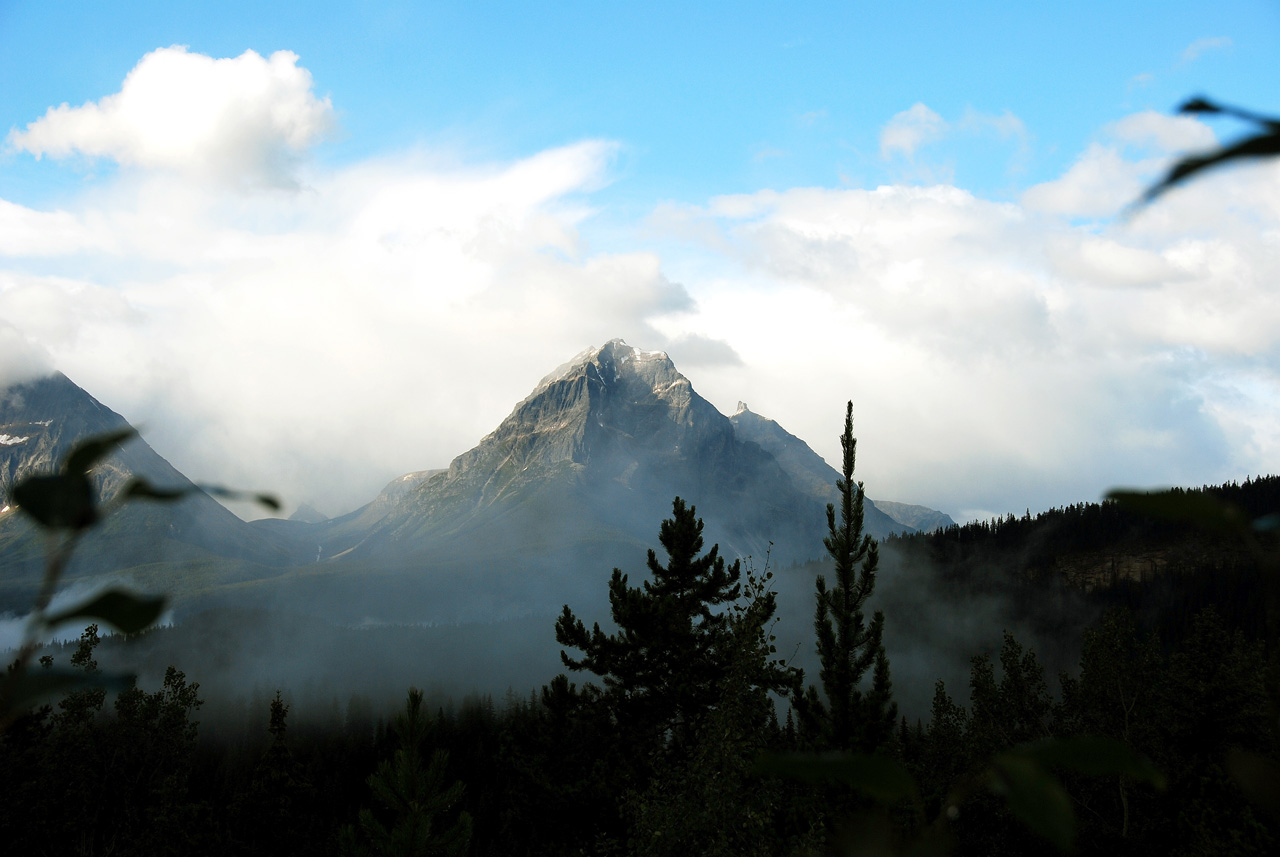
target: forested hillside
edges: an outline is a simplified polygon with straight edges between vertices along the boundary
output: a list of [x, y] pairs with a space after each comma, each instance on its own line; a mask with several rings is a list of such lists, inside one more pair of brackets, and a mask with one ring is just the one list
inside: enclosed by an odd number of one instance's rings
[[[566, 670], [529, 695], [457, 697], [412, 688], [397, 709], [358, 695], [326, 698], [304, 688], [205, 700], [199, 679], [174, 663], [156, 689], [83, 687], [39, 707], [10, 712], [0, 743], [0, 835], [16, 853], [353, 854], [1021, 854], [1053, 847], [1108, 854], [1274, 854], [1280, 822], [1276, 817], [1276, 549], [1266, 533], [1279, 479], [1271, 477], [1173, 495], [1210, 498], [1249, 524], [1248, 530], [1213, 529], [1143, 515], [1113, 501], [896, 538], [882, 545], [864, 535], [849, 422], [839, 504], [828, 514], [826, 548], [806, 636], [820, 666], [804, 674], [775, 643], [781, 631], [773, 571], [723, 558], [692, 505], [676, 498], [642, 575], [599, 573], [612, 609], [612, 627], [587, 626], [568, 604], [553, 628]], [[922, 600], [985, 588], [1030, 610], [1067, 583], [1078, 591], [1094, 617], [1081, 637], [1068, 623], [1056, 628], [1080, 654], [1062, 676], [1049, 675], [1033, 647], [1008, 630], [998, 653], [972, 652], [966, 683], [906, 687], [882, 642], [905, 615], [881, 611], [877, 582], [882, 548], [898, 563], [929, 565], [932, 583]], [[94, 624], [73, 645], [46, 647], [28, 668], [99, 674], [99, 656], [126, 655], [136, 640], [102, 634]], [[911, 690], [933, 694], [929, 711], [904, 717], [895, 700]]]
[[1122, 606], [1137, 612], [1145, 624], [1179, 640], [1189, 632], [1191, 619], [1200, 608], [1213, 606], [1229, 623], [1255, 639], [1274, 639], [1278, 632], [1274, 601], [1280, 563], [1280, 515], [1280, 476], [1263, 476], [1243, 481], [1191, 489], [1173, 489], [1166, 495], [1195, 509], [1206, 508], [1209, 515], [1222, 513], [1235, 519], [1193, 521], [1178, 517], [1149, 515], [1121, 502], [1081, 503], [1044, 512], [964, 524], [931, 533], [889, 537], [885, 549], [900, 555], [904, 565], [932, 567], [946, 584], [998, 587], [1012, 598], [1038, 597], [1036, 583], [1049, 587], [1065, 585], [1088, 594], [1088, 601], [1101, 609]]

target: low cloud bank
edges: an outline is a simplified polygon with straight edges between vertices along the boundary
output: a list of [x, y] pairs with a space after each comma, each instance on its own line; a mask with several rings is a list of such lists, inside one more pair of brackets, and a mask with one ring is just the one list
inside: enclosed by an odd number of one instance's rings
[[[1213, 133], [1196, 119], [1139, 113], [1107, 126], [1061, 177], [1026, 189], [1017, 200], [990, 200], [948, 182], [900, 183], [877, 188], [792, 188], [662, 204], [644, 223], [650, 236], [608, 253], [592, 247], [593, 195], [613, 179], [614, 141], [585, 140], [503, 163], [469, 163], [422, 150], [390, 154], [324, 170], [307, 154], [334, 128], [334, 108], [293, 53], [217, 59], [167, 47], [145, 56], [116, 93], [79, 107], [56, 107], [10, 136], [10, 146], [39, 156], [112, 158], [122, 169], [51, 211], [0, 201], [0, 383], [56, 366], [146, 431], [152, 445], [194, 479], [269, 490], [332, 515], [355, 509], [400, 473], [445, 465], [495, 427], [549, 370], [586, 347], [620, 335], [639, 347], [668, 349], [701, 392], [727, 414], [743, 399], [835, 461], [842, 402], [855, 399], [863, 477], [872, 496], [930, 505], [960, 517], [977, 510], [1018, 511], [1095, 498], [1109, 486], [1217, 482], [1275, 468], [1280, 446], [1269, 415], [1280, 402], [1280, 306], [1272, 285], [1280, 279], [1280, 168], [1273, 164], [1205, 178], [1125, 222], [1113, 218], [1177, 152], [1213, 142]], [[920, 103], [886, 125], [886, 154], [929, 169], [931, 151], [963, 131], [1030, 140], [1017, 116], [973, 114], [947, 120]], [[181, 94], [199, 116], [174, 124], [168, 107]]]

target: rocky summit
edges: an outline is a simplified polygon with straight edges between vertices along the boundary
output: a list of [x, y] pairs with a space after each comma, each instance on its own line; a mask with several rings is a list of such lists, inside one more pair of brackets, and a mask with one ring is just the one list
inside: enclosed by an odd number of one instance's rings
[[[496, 429], [443, 471], [422, 479], [414, 473], [392, 483], [379, 498], [355, 516], [365, 525], [330, 540], [326, 556], [385, 555], [418, 550], [454, 554], [462, 544], [525, 553], [556, 549], [573, 542], [609, 539], [651, 545], [656, 523], [669, 514], [671, 501], [677, 495], [694, 504], [707, 523], [707, 533], [729, 555], [763, 556], [772, 548], [774, 559], [806, 559], [821, 554], [826, 502], [834, 498], [835, 472], [805, 444], [773, 422], [743, 409], [730, 420], [700, 395], [665, 353], [638, 349], [618, 339], [583, 352], [545, 377]], [[867, 530], [877, 536], [911, 529], [867, 504]]]

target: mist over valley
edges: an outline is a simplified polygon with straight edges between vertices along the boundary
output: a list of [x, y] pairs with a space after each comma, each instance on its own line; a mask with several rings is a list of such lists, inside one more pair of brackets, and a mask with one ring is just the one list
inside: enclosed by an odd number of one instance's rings
[[[728, 418], [706, 402], [666, 355], [614, 341], [584, 351], [549, 373], [494, 431], [444, 469], [409, 471], [356, 511], [330, 519], [317, 513], [244, 521], [200, 491], [175, 503], [129, 502], [86, 535], [73, 554], [65, 582], [80, 588], [117, 582], [169, 596], [171, 625], [120, 648], [121, 668], [134, 658], [143, 675], [160, 676], [170, 663], [181, 663], [216, 696], [307, 688], [343, 699], [354, 692], [393, 701], [407, 684], [423, 685], [447, 696], [525, 694], [561, 670], [552, 625], [563, 604], [609, 627], [606, 581], [615, 566], [637, 580], [676, 495], [695, 505], [708, 539], [724, 556], [773, 573], [779, 606], [778, 645], [798, 665], [813, 668], [812, 591], [822, 564], [826, 504], [835, 500], [838, 474], [803, 441], [742, 403]], [[867, 499], [866, 530], [884, 545], [880, 589], [888, 620], [887, 638], [904, 693], [904, 710], [923, 713], [929, 698], [912, 690], [940, 677], [962, 682], [971, 652], [998, 648], [1003, 630], [1015, 629], [1056, 650], [1047, 630], [1084, 623], [1092, 614], [1073, 590], [1016, 605], [1005, 589], [940, 582], [930, 565], [904, 561], [887, 537], [953, 526], [951, 518], [926, 506]], [[10, 387], [0, 398], [0, 431], [15, 441], [0, 448], [0, 489], [54, 467], [78, 439], [124, 427], [126, 421], [60, 374]], [[7, 611], [19, 616], [31, 602], [45, 560], [44, 540], [26, 518], [9, 504], [0, 521], [0, 596]], [[109, 497], [133, 474], [167, 487], [191, 484], [140, 438], [127, 442], [93, 473], [95, 490]], [[1075, 653], [1066, 650], [1056, 659], [1067, 667]]]
[[[638, 583], [674, 496], [686, 498], [704, 521], [708, 545], [760, 572], [772, 571], [778, 606], [777, 649], [809, 673], [818, 668], [811, 635], [815, 576], [831, 571], [823, 558], [827, 503], [836, 501], [838, 473], [799, 438], [742, 403], [728, 418], [707, 403], [664, 353], [643, 351], [617, 339], [584, 351], [549, 373], [495, 430], [445, 468], [407, 472], [357, 510], [331, 519], [314, 512], [244, 521], [200, 491], [173, 503], [129, 502], [88, 532], [74, 553], [63, 584], [83, 593], [118, 583], [169, 597], [168, 624], [122, 646], [114, 639], [103, 650], [103, 662], [156, 683], [175, 662], [201, 680], [215, 712], [278, 689], [311, 701], [299, 710], [326, 712], [355, 698], [392, 706], [409, 684], [425, 687], [439, 700], [527, 695], [563, 669], [552, 627], [563, 605], [610, 628], [606, 581], [615, 567]], [[925, 506], [867, 499], [865, 527], [882, 545], [877, 599], [886, 615], [886, 640], [904, 714], [927, 715], [933, 681], [942, 678], [962, 693], [973, 653], [998, 651], [1005, 630], [1014, 632], [1040, 653], [1051, 675], [1075, 669], [1081, 631], [1101, 610], [1079, 582], [1033, 571], [1023, 556], [1008, 556], [961, 571], [919, 546], [928, 533], [956, 525], [946, 514]], [[79, 439], [125, 427], [127, 422], [60, 373], [11, 387], [0, 396], [0, 432], [13, 441], [0, 448], [0, 489], [53, 467]], [[5, 611], [20, 617], [31, 603], [46, 559], [43, 536], [10, 502], [0, 518], [0, 595]], [[140, 438], [116, 450], [92, 475], [96, 491], [108, 498], [135, 474], [165, 488], [191, 484]]]

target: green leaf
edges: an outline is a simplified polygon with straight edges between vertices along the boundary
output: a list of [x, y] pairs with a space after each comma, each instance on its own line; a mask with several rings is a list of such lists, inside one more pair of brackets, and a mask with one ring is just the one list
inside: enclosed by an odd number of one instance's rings
[[1198, 155], [1189, 156], [1175, 163], [1161, 180], [1147, 190], [1141, 199], [1139, 204], [1148, 204], [1171, 188], [1206, 169], [1244, 158], [1268, 157], [1280, 154], [1280, 129], [1267, 122], [1268, 131], [1241, 140], [1231, 145]]
[[281, 502], [273, 495], [265, 493], [258, 493], [253, 495], [253, 499], [259, 504], [278, 512], [281, 508]]
[[1195, 524], [1203, 529], [1223, 531], [1245, 531], [1251, 526], [1248, 517], [1241, 510], [1204, 492], [1166, 491], [1147, 492], [1125, 489], [1108, 491], [1107, 498], [1132, 511], [1152, 517]]
[[1075, 818], [1070, 799], [1060, 783], [1034, 759], [1017, 751], [997, 755], [992, 763], [991, 790], [1005, 798], [1010, 811], [1033, 831], [1062, 851], [1070, 850], [1075, 836]]
[[101, 459], [112, 452], [122, 442], [136, 436], [138, 432], [130, 426], [112, 432], [84, 439], [75, 446], [64, 461], [63, 472], [69, 475], [84, 475]]
[[195, 488], [170, 488], [162, 489], [156, 487], [144, 479], [135, 477], [128, 481], [120, 494], [125, 498], [135, 498], [148, 499], [166, 502], [176, 500], [192, 492]]
[[956, 845], [955, 838], [951, 831], [945, 828], [940, 829], [932, 826], [927, 828], [912, 841], [908, 843], [904, 852], [904, 857], [949, 857], [955, 850]]
[[32, 517], [43, 527], [55, 529], [82, 529], [92, 525], [99, 518], [94, 504], [92, 487], [84, 474], [62, 474], [50, 476], [32, 476], [15, 485], [12, 490], [12, 499], [22, 511]]
[[1280, 119], [1263, 115], [1241, 108], [1212, 102], [1202, 97], [1196, 96], [1185, 102], [1179, 107], [1178, 112], [1186, 114], [1224, 114], [1273, 130], [1280, 130]]
[[256, 502], [274, 511], [280, 511], [281, 503], [275, 496], [264, 493], [243, 492], [216, 485], [203, 485], [178, 488], [158, 488], [144, 479], [134, 477], [121, 492], [125, 498], [138, 498], [162, 501], [173, 501], [196, 491], [203, 491], [211, 496], [234, 500], [246, 500]]
[[1179, 108], [1177, 112], [1187, 114], [1210, 113], [1220, 113], [1224, 110], [1219, 106], [1202, 97], [1194, 97], [1183, 103]]
[[1280, 820], [1280, 765], [1274, 760], [1249, 752], [1233, 748], [1227, 755], [1227, 770], [1250, 801], [1276, 818]]
[[164, 610], [166, 601], [163, 597], [137, 595], [121, 589], [109, 589], [96, 596], [89, 601], [48, 616], [45, 621], [49, 627], [69, 621], [87, 619], [105, 621], [123, 633], [135, 633], [144, 629], [157, 620]]
[[1145, 782], [1163, 790], [1165, 786], [1165, 778], [1147, 758], [1119, 740], [1102, 737], [1083, 736], [1048, 740], [1023, 748], [1018, 751], [1042, 765], [1064, 768], [1093, 776], [1125, 775], [1141, 782]]
[[253, 501], [274, 511], [279, 511], [281, 507], [280, 501], [273, 495], [265, 493], [258, 493], [238, 491], [217, 485], [199, 485], [200, 489], [213, 496], [225, 499]]
[[0, 680], [0, 700], [4, 701], [6, 711], [25, 710], [51, 697], [59, 696], [72, 691], [88, 687], [104, 687], [110, 690], [125, 690], [133, 683], [133, 675], [92, 673], [77, 669], [52, 667], [36, 670], [26, 669], [16, 676], [12, 673]]
[[843, 753], [804, 754], [800, 753], [784, 754], [764, 753], [756, 760], [755, 769], [756, 773], [777, 775], [814, 782], [838, 780], [854, 787], [882, 803], [893, 803], [914, 796], [918, 790], [913, 778], [897, 760], [885, 756]]

